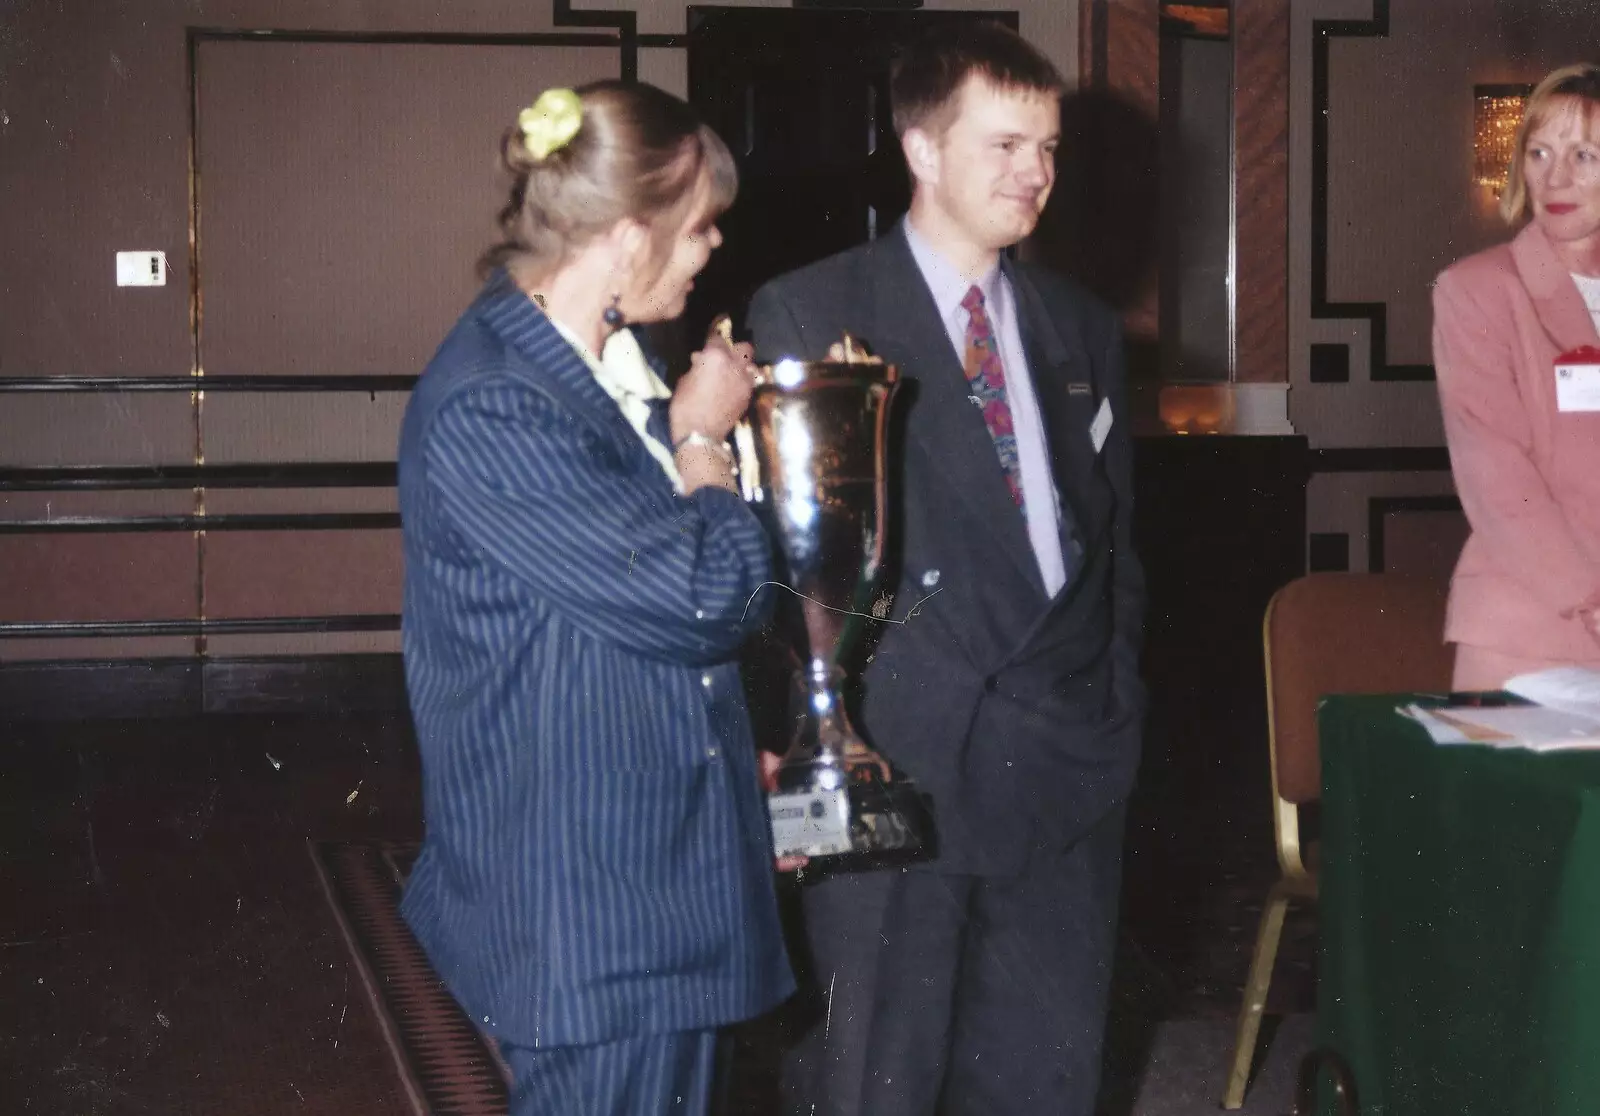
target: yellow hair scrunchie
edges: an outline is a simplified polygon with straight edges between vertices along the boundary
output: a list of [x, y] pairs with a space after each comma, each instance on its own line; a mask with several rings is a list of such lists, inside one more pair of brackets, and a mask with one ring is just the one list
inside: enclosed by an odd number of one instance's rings
[[519, 113], [518, 122], [526, 149], [536, 160], [543, 160], [553, 152], [565, 146], [581, 128], [583, 111], [581, 98], [572, 89], [554, 88], [543, 92], [533, 104]]

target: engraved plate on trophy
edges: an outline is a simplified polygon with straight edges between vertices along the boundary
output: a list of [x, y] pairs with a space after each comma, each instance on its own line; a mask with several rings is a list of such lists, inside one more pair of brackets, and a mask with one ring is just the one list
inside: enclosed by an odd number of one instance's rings
[[890, 406], [900, 379], [897, 369], [865, 354], [847, 334], [838, 350], [843, 359], [811, 362], [784, 360], [763, 370], [745, 421], [734, 433], [743, 493], [766, 522], [778, 546], [781, 577], [794, 592], [778, 609], [779, 627], [794, 661], [790, 738], [769, 803], [776, 854], [822, 858], [828, 868], [868, 867], [931, 856], [935, 837], [930, 804], [916, 786], [866, 743], [854, 728], [844, 705], [846, 666], [879, 616], [873, 606], [884, 562], [887, 513], [887, 437]]
[[850, 822], [850, 803], [847, 789], [842, 787], [834, 790], [817, 789], [788, 793], [780, 791], [769, 795], [768, 808], [777, 856], [802, 855], [818, 857], [846, 854], [854, 851]]

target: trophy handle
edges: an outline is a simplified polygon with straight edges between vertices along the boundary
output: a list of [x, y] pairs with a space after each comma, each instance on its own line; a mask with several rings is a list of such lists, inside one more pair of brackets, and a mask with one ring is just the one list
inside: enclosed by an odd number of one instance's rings
[[734, 466], [742, 497], [746, 503], [759, 503], [761, 491], [761, 481], [759, 461], [756, 451], [753, 428], [748, 419], [737, 422], [732, 433], [734, 454]]
[[[732, 433], [734, 464], [742, 498], [748, 503], [758, 502], [761, 485], [759, 461], [757, 456], [753, 427], [747, 417], [736, 424]], [[731, 317], [725, 313], [717, 316], [708, 328], [707, 341], [718, 338], [730, 345], [734, 343]], [[770, 371], [758, 365], [755, 379], [757, 386], [771, 381]]]

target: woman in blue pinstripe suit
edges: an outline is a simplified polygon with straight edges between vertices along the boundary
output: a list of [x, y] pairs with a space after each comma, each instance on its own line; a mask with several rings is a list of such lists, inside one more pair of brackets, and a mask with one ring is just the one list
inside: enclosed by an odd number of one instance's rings
[[674, 318], [720, 237], [714, 224], [737, 188], [727, 148], [683, 103], [650, 86], [607, 83], [544, 93], [506, 135], [502, 154], [513, 185], [500, 221], [505, 239], [484, 258], [489, 279], [422, 375], [406, 413], [398, 459], [405, 545], [404, 656], [423, 769], [426, 841], [404, 895], [403, 914], [472, 1020], [495, 1036], [512, 1072], [515, 1116], [703, 1113], [708, 1105], [716, 1027], [772, 1008], [793, 990], [774, 901], [770, 839], [735, 653], [763, 618], [761, 586], [769, 577], [769, 540], [735, 490], [725, 439], [753, 386], [749, 349], [710, 341], [672, 394], [645, 360], [624, 323]]

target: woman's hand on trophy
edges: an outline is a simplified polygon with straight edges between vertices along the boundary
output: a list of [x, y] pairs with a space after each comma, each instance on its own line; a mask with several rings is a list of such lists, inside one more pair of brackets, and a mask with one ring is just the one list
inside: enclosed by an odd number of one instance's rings
[[[761, 785], [764, 792], [770, 794], [777, 790], [777, 774], [782, 762], [782, 756], [761, 748], [758, 752]], [[808, 864], [808, 858], [803, 856], [775, 856], [775, 870], [781, 873], [799, 870]]]
[[691, 355], [689, 371], [680, 379], [668, 408], [674, 445], [695, 432], [713, 440], [725, 439], [734, 425], [745, 413], [757, 378], [753, 347], [747, 343], [732, 343], [713, 333], [701, 350]]

